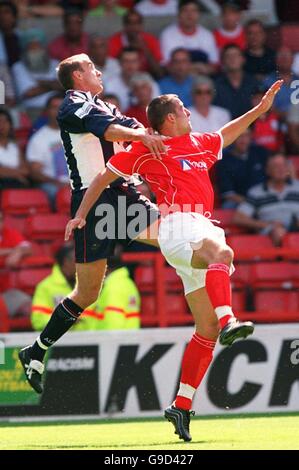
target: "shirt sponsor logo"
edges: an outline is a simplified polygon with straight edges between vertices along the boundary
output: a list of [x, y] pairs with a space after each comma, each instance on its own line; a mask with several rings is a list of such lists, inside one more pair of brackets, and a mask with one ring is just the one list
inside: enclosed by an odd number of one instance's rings
[[183, 170], [184, 171], [188, 171], [192, 169], [193, 168], [201, 170], [207, 170], [207, 166], [206, 162], [200, 161], [190, 161], [185, 159], [181, 159], [183, 160], [180, 160], [181, 167]]

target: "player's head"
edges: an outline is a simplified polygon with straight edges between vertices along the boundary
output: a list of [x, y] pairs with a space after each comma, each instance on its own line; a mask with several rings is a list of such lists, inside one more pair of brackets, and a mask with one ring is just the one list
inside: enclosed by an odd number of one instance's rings
[[156, 131], [164, 135], [174, 136], [189, 133], [191, 130], [190, 115], [190, 111], [184, 107], [182, 102], [177, 95], [171, 94], [167, 94], [156, 97], [152, 100], [147, 109], [147, 116], [151, 127]]
[[84, 91], [90, 91], [93, 96], [103, 91], [103, 87], [101, 79], [101, 72], [95, 68], [96, 67], [87, 54], [78, 54], [65, 59], [58, 65], [57, 70], [58, 79], [64, 89], [67, 90], [72, 89]]

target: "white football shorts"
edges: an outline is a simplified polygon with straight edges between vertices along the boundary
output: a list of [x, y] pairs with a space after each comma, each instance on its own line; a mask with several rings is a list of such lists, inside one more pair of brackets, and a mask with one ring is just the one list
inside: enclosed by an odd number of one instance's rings
[[[205, 286], [206, 269], [194, 269], [191, 265], [193, 250], [199, 249], [203, 240], [207, 238], [215, 241], [222, 245], [226, 245], [225, 234], [223, 229], [217, 226], [208, 218], [198, 213], [182, 212], [174, 212], [161, 220], [158, 238], [162, 253], [169, 264], [175, 268], [177, 273], [182, 280], [184, 287], [185, 295]], [[234, 271], [233, 264], [230, 269], [230, 276]]]

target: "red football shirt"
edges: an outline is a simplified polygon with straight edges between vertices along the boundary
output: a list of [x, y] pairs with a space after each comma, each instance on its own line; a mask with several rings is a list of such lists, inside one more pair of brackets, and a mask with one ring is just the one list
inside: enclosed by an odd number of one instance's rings
[[142, 143], [133, 143], [128, 152], [122, 152], [115, 155], [110, 159], [107, 165], [110, 170], [119, 175], [126, 178], [134, 174], [139, 174], [149, 183], [157, 198], [157, 202], [162, 214], [177, 211], [206, 213], [213, 211], [214, 193], [208, 171], [216, 161], [222, 158], [222, 136], [218, 133], [192, 133], [168, 139], [164, 142], [167, 148], [167, 152], [161, 160], [154, 157]]

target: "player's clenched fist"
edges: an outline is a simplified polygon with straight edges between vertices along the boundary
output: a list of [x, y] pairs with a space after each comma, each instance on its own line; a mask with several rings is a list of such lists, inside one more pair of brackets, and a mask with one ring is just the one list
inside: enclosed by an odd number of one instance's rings
[[86, 224], [86, 220], [84, 218], [80, 217], [75, 217], [75, 218], [70, 220], [67, 224], [65, 232], [65, 241], [68, 241], [70, 237], [75, 229], [79, 229], [83, 228]]

